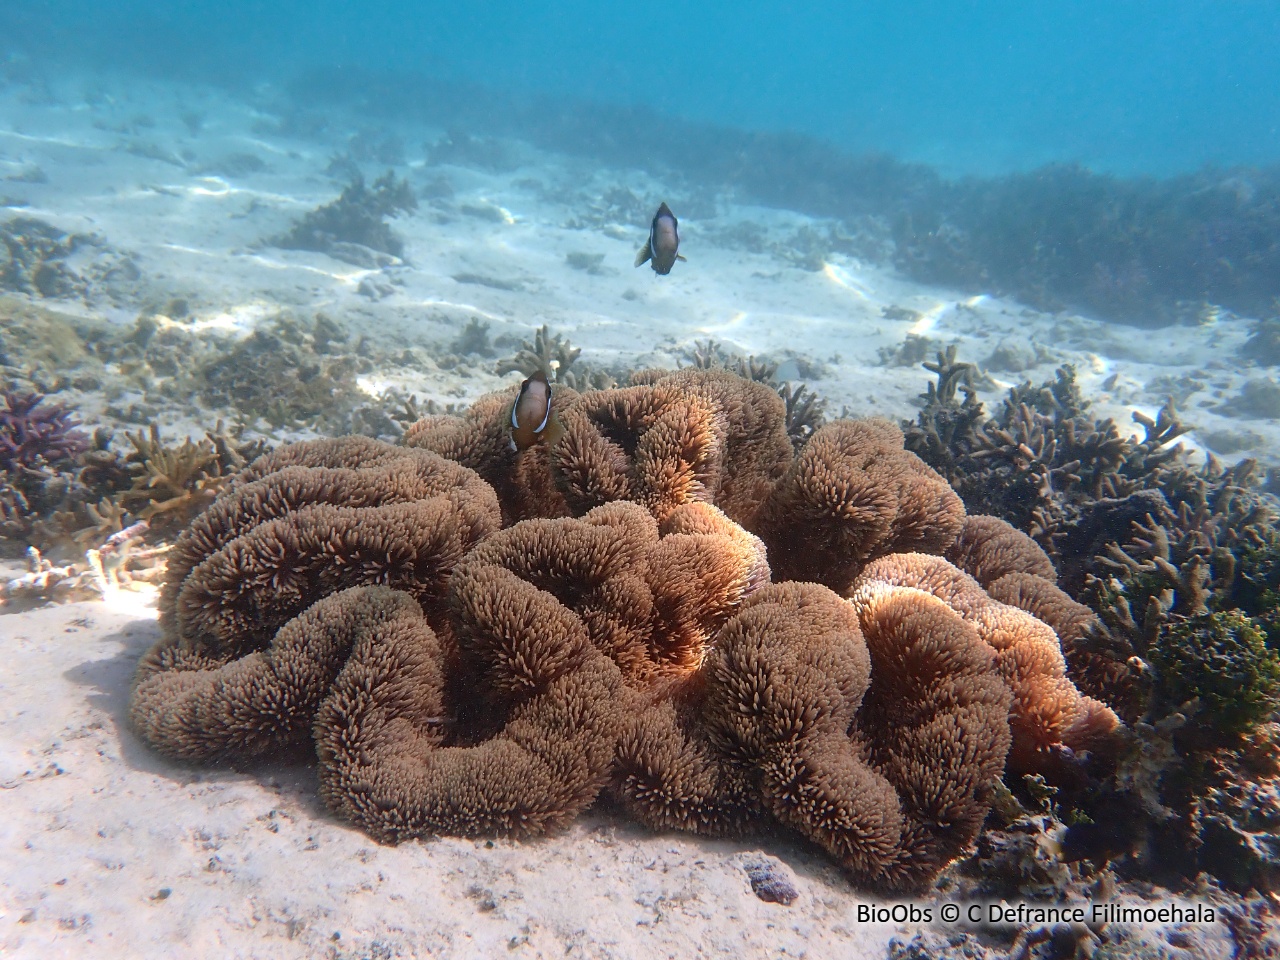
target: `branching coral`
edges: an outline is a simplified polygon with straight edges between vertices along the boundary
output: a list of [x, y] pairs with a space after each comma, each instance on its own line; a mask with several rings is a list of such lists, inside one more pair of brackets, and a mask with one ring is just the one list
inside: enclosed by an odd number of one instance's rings
[[6, 407], [0, 411], [0, 471], [11, 474], [65, 465], [90, 447], [90, 437], [78, 429], [79, 422], [67, 408], [60, 404], [43, 404], [44, 397], [37, 393], [24, 394], [6, 389], [1, 395]]
[[[994, 417], [989, 417], [969, 386], [973, 365], [957, 363], [952, 349], [931, 367], [938, 375], [938, 388], [930, 387], [917, 422], [905, 425], [906, 446], [944, 474], [971, 512], [998, 516], [1031, 535], [1053, 556], [1081, 523], [1084, 515], [1100, 498], [1122, 498], [1158, 485], [1183, 454], [1172, 442], [1187, 430], [1169, 402], [1154, 419], [1135, 413], [1146, 434], [1142, 440], [1122, 437], [1113, 420], [1090, 421], [1070, 367], [1059, 369], [1056, 380], [1035, 389], [1029, 382], [1013, 389]], [[963, 403], [955, 399], [958, 386], [966, 391]]]
[[229, 407], [244, 411], [250, 419], [260, 417], [276, 427], [309, 424], [346, 431], [352, 429], [353, 416], [369, 399], [356, 383], [359, 375], [373, 369], [370, 359], [332, 349], [334, 343], [345, 339], [346, 333], [322, 315], [312, 322], [284, 313], [258, 326], [249, 336], [226, 345], [197, 364], [192, 384], [205, 404], [215, 407]]
[[153, 423], [149, 433], [125, 434], [135, 450], [126, 459], [132, 475], [132, 486], [121, 495], [121, 502], [136, 516], [149, 522], [157, 522], [171, 530], [179, 529], [211, 502], [233, 471], [245, 465], [245, 459], [219, 432], [210, 432], [206, 438], [196, 442], [188, 438], [176, 447], [166, 446], [161, 440], [158, 428]]
[[63, 297], [84, 292], [86, 282], [68, 266], [67, 261], [79, 248], [100, 242], [91, 236], [67, 233], [42, 220], [29, 217], [15, 217], [0, 225], [0, 288], [34, 294], [45, 297]]
[[576, 383], [570, 381], [570, 370], [581, 353], [581, 349], [572, 347], [568, 340], [550, 332], [549, 326], [545, 324], [537, 330], [533, 341], [523, 341], [520, 351], [513, 355], [499, 360], [496, 369], [499, 377], [516, 371], [527, 377], [541, 371], [551, 383], [563, 382], [572, 387], [577, 387]]
[[6, 407], [0, 410], [0, 538], [11, 542], [12, 548], [43, 547], [57, 554], [67, 528], [73, 524], [81, 494], [88, 493], [76, 475], [77, 460], [88, 452], [94, 441], [77, 427], [79, 422], [67, 408], [60, 404], [45, 405], [41, 394], [5, 390], [1, 395]]

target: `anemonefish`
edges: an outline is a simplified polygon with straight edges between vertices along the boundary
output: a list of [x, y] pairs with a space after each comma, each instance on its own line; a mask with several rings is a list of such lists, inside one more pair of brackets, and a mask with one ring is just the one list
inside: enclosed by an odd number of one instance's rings
[[552, 389], [544, 372], [538, 370], [522, 383], [511, 408], [509, 448], [513, 451], [522, 451], [546, 438], [554, 442], [558, 427], [552, 412]]
[[685, 261], [686, 258], [678, 253], [679, 243], [678, 220], [664, 201], [660, 206], [652, 221], [648, 239], [637, 255], [635, 262], [636, 268], [651, 260], [652, 269], [659, 275], [668, 275], [676, 260]]

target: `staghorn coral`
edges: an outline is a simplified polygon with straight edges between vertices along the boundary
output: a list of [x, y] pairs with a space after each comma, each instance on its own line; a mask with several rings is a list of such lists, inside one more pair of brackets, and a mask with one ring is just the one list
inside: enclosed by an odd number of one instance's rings
[[0, 289], [47, 298], [82, 298], [88, 300], [91, 293], [104, 292], [113, 299], [138, 292], [130, 288], [140, 276], [137, 266], [130, 258], [111, 249], [100, 236], [66, 232], [43, 220], [31, 217], [13, 217], [0, 224]]
[[1186, 816], [1194, 837], [1195, 866], [1220, 878], [1229, 889], [1244, 891], [1252, 889], [1265, 892], [1280, 889], [1280, 761], [1280, 725], [1272, 723], [1259, 726], [1231, 746], [1214, 751], [1205, 758], [1202, 776], [1206, 784], [1191, 795]]
[[551, 332], [545, 324], [536, 331], [533, 341], [522, 341], [520, 350], [514, 355], [500, 360], [496, 368], [498, 375], [502, 376], [512, 372], [519, 372], [526, 377], [540, 371], [553, 383], [577, 390], [606, 389], [617, 385], [615, 378], [606, 371], [594, 370], [585, 364], [574, 365], [581, 353], [581, 349], [572, 347], [568, 340]]
[[200, 359], [193, 372], [192, 386], [204, 403], [215, 408], [226, 407], [242, 411], [251, 421], [259, 416], [275, 427], [309, 425], [325, 429], [352, 430], [358, 414], [369, 398], [356, 383], [359, 375], [374, 369], [371, 359], [334, 349], [348, 338], [345, 331], [321, 314], [311, 321], [283, 313], [258, 326], [247, 338], [225, 344], [223, 348]]
[[798, 451], [826, 421], [825, 412], [827, 400], [818, 396], [806, 386], [802, 384], [795, 388], [788, 382], [778, 387], [779, 396], [783, 399], [786, 411], [787, 432]]
[[88, 469], [81, 466], [87, 457], [96, 456], [107, 441], [75, 428], [80, 424], [62, 404], [44, 405], [42, 395], [4, 390], [5, 409], [0, 410], [0, 552], [11, 555], [34, 547], [66, 560], [74, 545], [75, 530], [81, 525], [82, 513], [98, 488], [89, 486]]
[[[158, 428], [153, 424], [148, 433], [125, 434], [134, 449], [125, 459], [132, 481], [131, 486], [120, 494], [120, 504], [135, 516], [170, 532], [180, 529], [213, 500], [232, 472], [244, 466], [247, 458], [223, 431], [221, 422], [199, 442], [187, 438], [177, 447], [166, 446], [161, 440]], [[244, 452], [261, 449], [261, 445], [249, 444]]]
[[1257, 322], [1252, 330], [1249, 338], [1239, 349], [1239, 355], [1243, 358], [1265, 366], [1273, 366], [1280, 365], [1280, 317], [1274, 316]]
[[976, 628], [979, 636], [996, 652], [999, 672], [1013, 695], [1010, 722], [1013, 738], [1008, 761], [1012, 773], [1054, 773], [1078, 751], [1095, 751], [1114, 754], [1119, 748], [1120, 722], [1112, 710], [1103, 703], [1081, 694], [1066, 676], [1066, 665], [1057, 636], [1048, 625], [1020, 609], [992, 600], [976, 581], [941, 557], [916, 553], [888, 555], [867, 565], [847, 593], [856, 606], [866, 605], [882, 594], [905, 589], [935, 596]]
[[[1052, 556], [1079, 552], [1079, 528], [1089, 526], [1089, 513], [1098, 500], [1126, 498], [1170, 481], [1182, 466], [1183, 450], [1173, 442], [1190, 428], [1180, 421], [1170, 400], [1154, 419], [1138, 412], [1133, 415], [1146, 434], [1142, 439], [1123, 437], [1113, 420], [1090, 421], [1071, 366], [1060, 368], [1054, 381], [1035, 387], [1027, 382], [1015, 388], [990, 418], [973, 391], [974, 366], [956, 362], [953, 348], [927, 367], [938, 374], [938, 387], [930, 385], [923, 409], [914, 423], [904, 424], [905, 445], [945, 476], [971, 512], [997, 516], [1032, 536]], [[956, 400], [957, 388], [965, 392], [964, 402]]]
[[0, 410], [0, 471], [11, 475], [26, 472], [39, 472], [50, 467], [65, 466], [90, 447], [90, 437], [76, 428], [81, 424], [63, 404], [43, 404], [45, 397], [38, 393], [21, 393], [6, 389], [0, 395], [6, 406]]
[[770, 550], [770, 563], [777, 577], [820, 582], [839, 590], [845, 588], [865, 563], [878, 555], [916, 550], [941, 551], [956, 537], [964, 520], [964, 506], [941, 478], [914, 455], [902, 450], [902, 433], [887, 420], [836, 421], [819, 429], [802, 449], [762, 511], [757, 527]]
[[581, 349], [572, 347], [568, 340], [550, 332], [548, 325], [544, 324], [535, 332], [534, 341], [522, 341], [520, 352], [499, 360], [496, 367], [497, 375], [502, 376], [516, 371], [527, 377], [541, 371], [551, 383], [562, 382], [581, 353]]

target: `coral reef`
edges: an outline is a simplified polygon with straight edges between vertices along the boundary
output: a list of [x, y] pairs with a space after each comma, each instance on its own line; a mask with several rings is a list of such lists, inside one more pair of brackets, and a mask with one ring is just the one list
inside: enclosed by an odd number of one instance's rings
[[1271, 317], [1256, 323], [1249, 338], [1240, 349], [1240, 354], [1243, 358], [1265, 366], [1273, 366], [1280, 365], [1280, 317]]
[[1116, 179], [1074, 166], [1052, 166], [996, 180], [968, 180], [948, 185], [936, 205], [917, 207], [894, 222], [895, 264], [910, 275], [928, 282], [1006, 292], [1045, 310], [1072, 308], [1144, 326], [1159, 326], [1178, 320], [1182, 302], [1212, 302], [1254, 316], [1269, 308], [1274, 294], [1252, 269], [1239, 276], [1222, 265], [1250, 255], [1259, 268], [1277, 255], [1274, 245], [1252, 241], [1274, 229], [1274, 215], [1262, 195], [1273, 196], [1278, 187], [1275, 171], [1203, 172], [1160, 181]]
[[568, 340], [550, 331], [545, 324], [537, 330], [533, 341], [522, 341], [521, 348], [516, 354], [499, 360], [496, 369], [499, 377], [516, 371], [526, 377], [542, 372], [551, 383], [561, 384], [575, 390], [606, 389], [617, 385], [612, 375], [604, 371], [594, 370], [585, 364], [579, 364], [573, 369], [581, 353], [581, 349], [572, 347]]
[[[1051, 554], [1057, 552], [1056, 542], [1081, 522], [1081, 513], [1097, 500], [1121, 498], [1153, 482], [1153, 473], [1178, 454], [1167, 445], [1186, 430], [1168, 404], [1155, 422], [1143, 422], [1147, 434], [1142, 441], [1123, 439], [1113, 421], [1090, 422], [1086, 417], [1087, 403], [1080, 398], [1070, 367], [1060, 369], [1057, 380], [1038, 389], [1026, 384], [1014, 389], [994, 417], [988, 419], [967, 384], [973, 367], [955, 362], [953, 351], [937, 360], [938, 387], [925, 394], [925, 405], [915, 424], [905, 425], [907, 447], [944, 474], [971, 512], [995, 515], [1032, 534]], [[957, 386], [966, 390], [963, 404], [954, 399]]]
[[28, 547], [28, 572], [0, 583], [0, 614], [12, 614], [51, 603], [70, 602], [92, 598], [99, 593], [91, 575], [70, 566], [57, 566], [45, 558], [36, 547]]
[[1269, 377], [1254, 377], [1243, 383], [1237, 396], [1229, 400], [1226, 406], [1231, 413], [1240, 417], [1262, 419], [1280, 419], [1280, 383]]
[[80, 425], [67, 408], [60, 404], [42, 404], [45, 398], [37, 393], [20, 394], [12, 390], [3, 390], [0, 395], [6, 405], [0, 412], [0, 472], [11, 475], [41, 471], [66, 465], [90, 447], [90, 436], [75, 428]]
[[1265, 633], [1254, 620], [1238, 610], [1205, 613], [1175, 620], [1159, 632], [1147, 652], [1147, 659], [1159, 678], [1158, 690], [1165, 703], [1178, 709], [1195, 700], [1200, 721], [1225, 736], [1249, 730], [1272, 717], [1280, 707], [1280, 652], [1268, 645]]
[[42, 220], [30, 217], [14, 217], [0, 224], [0, 289], [47, 298], [85, 298], [91, 289], [100, 290], [113, 299], [138, 280], [140, 273], [135, 263], [128, 257], [111, 250], [100, 237], [63, 231]]
[[[1216, 303], [1242, 316], [1272, 316], [1280, 265], [1279, 170], [1275, 167], [1212, 167], [1167, 178], [1114, 176], [1075, 165], [1054, 165], [1003, 176], [946, 178], [934, 168], [876, 153], [854, 154], [817, 138], [786, 131], [734, 130], [632, 104], [567, 103], [561, 94], [482, 92], [447, 80], [369, 71], [357, 80], [345, 64], [301, 75], [297, 94], [317, 109], [343, 103], [363, 117], [413, 118], [435, 126], [470, 131], [470, 138], [506, 137], [625, 169], [678, 170], [694, 196], [708, 189], [728, 192], [745, 201], [836, 220], [829, 236], [793, 242], [797, 260], [809, 266], [828, 249], [846, 249], [859, 258], [892, 264], [912, 279], [978, 293], [1002, 293], [1051, 311], [1068, 307], [1109, 319], [1155, 327], [1179, 320], [1187, 304]], [[629, 189], [595, 190], [575, 225], [644, 224], [648, 214]]]
[[428, 146], [427, 159], [430, 164], [451, 164], [499, 173], [509, 172], [518, 168], [521, 160], [514, 144], [497, 138], [476, 136], [459, 129], [451, 129], [441, 138]]
[[268, 241], [273, 245], [284, 248], [322, 252], [341, 260], [365, 267], [383, 265], [377, 254], [403, 259], [404, 244], [386, 222], [386, 218], [417, 209], [417, 200], [407, 181], [397, 179], [391, 170], [367, 186], [360, 174], [343, 190], [339, 198], [308, 213], [292, 226], [289, 231]]
[[250, 335], [203, 359], [194, 366], [193, 379], [202, 401], [216, 408], [228, 407], [253, 413], [276, 427], [308, 424], [337, 431], [347, 430], [358, 409], [368, 403], [368, 396], [357, 386], [357, 376], [372, 369], [371, 361], [338, 349], [347, 339], [345, 330], [322, 316], [311, 322], [284, 313], [258, 326]]

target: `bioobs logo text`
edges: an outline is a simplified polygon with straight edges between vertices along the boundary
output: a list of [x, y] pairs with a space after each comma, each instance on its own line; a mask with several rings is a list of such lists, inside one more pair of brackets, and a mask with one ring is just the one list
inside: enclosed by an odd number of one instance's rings
[[858, 904], [856, 908], [856, 923], [931, 923], [933, 919], [933, 908], [912, 903], [898, 903], [893, 905]]

